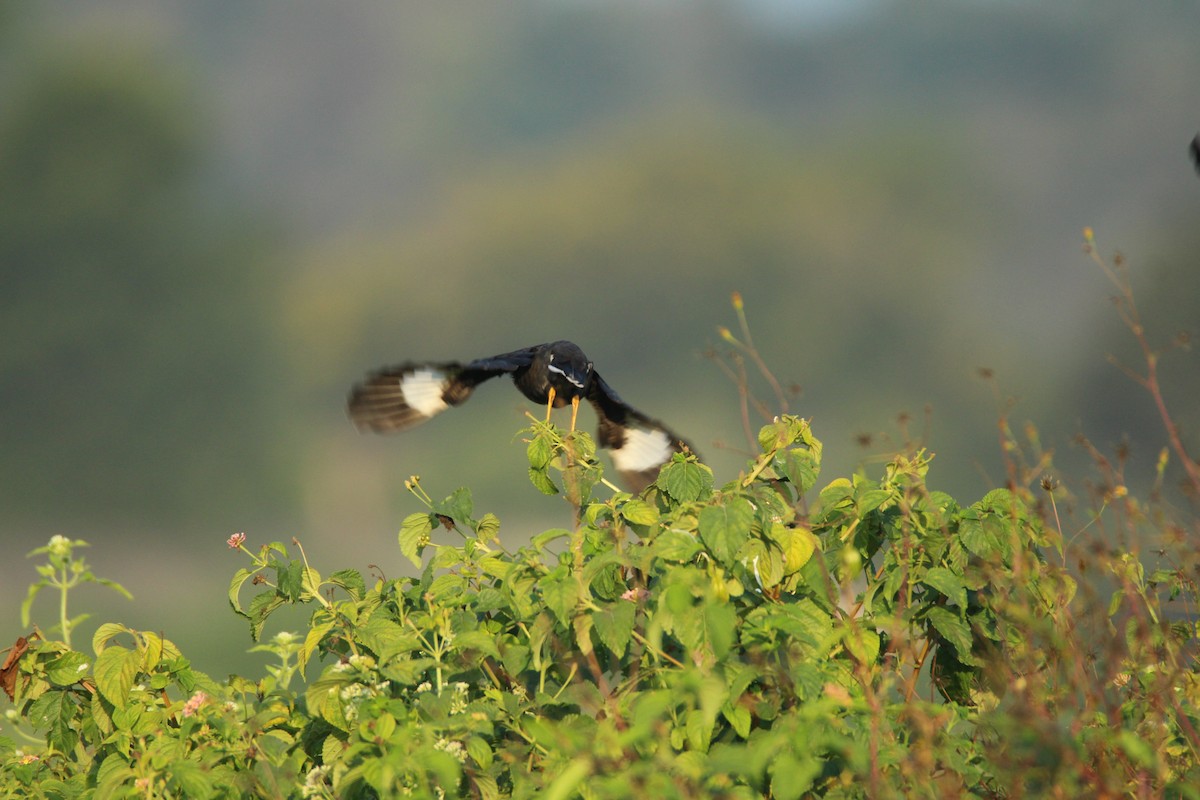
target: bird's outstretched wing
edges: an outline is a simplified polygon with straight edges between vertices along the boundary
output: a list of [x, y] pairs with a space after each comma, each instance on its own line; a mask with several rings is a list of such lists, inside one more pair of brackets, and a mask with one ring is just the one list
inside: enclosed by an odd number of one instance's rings
[[599, 420], [597, 444], [610, 450], [614, 465], [633, 493], [639, 493], [658, 477], [659, 470], [676, 452], [695, 451], [688, 443], [661, 423], [628, 406], [604, 380], [598, 373], [593, 373], [588, 399], [596, 410]]
[[408, 362], [373, 372], [362, 382], [354, 386], [348, 399], [348, 413], [356, 427], [377, 432], [393, 432], [415, 427], [450, 407], [459, 405], [467, 400], [477, 385], [493, 377], [515, 371], [531, 364], [534, 348], [521, 350], [473, 361], [465, 365], [455, 362]]

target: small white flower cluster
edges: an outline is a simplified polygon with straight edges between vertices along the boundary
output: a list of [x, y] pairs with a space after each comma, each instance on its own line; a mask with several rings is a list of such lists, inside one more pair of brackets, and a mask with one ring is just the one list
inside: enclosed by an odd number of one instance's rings
[[453, 692], [451, 699], [450, 714], [453, 715], [461, 713], [465, 711], [469, 700], [468, 693], [470, 686], [464, 682], [457, 682], [451, 685]]
[[53, 535], [48, 543], [48, 551], [53, 556], [64, 557], [71, 552], [71, 540], [67, 537], [60, 534]]
[[461, 763], [466, 763], [467, 755], [464, 745], [460, 741], [440, 738], [434, 744], [435, 749], [443, 751], [451, 755]]
[[343, 702], [343, 715], [348, 722], [354, 722], [357, 718], [360, 704], [374, 695], [372, 688], [360, 683], [352, 683], [342, 688], [339, 693], [339, 697]]

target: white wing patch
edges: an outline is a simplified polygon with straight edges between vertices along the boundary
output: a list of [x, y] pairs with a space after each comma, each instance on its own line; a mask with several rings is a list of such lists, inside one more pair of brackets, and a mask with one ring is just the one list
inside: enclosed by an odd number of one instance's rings
[[551, 372], [561, 375], [570, 383], [577, 388], [582, 389], [584, 388], [584, 383], [580, 381], [572, 375], [557, 367], [553, 366], [553, 364], [548, 364], [547, 369]]
[[674, 449], [667, 433], [660, 429], [627, 428], [624, 432], [625, 440], [621, 448], [611, 450], [611, 456], [618, 470], [624, 472], [642, 472], [659, 467], [670, 459]]
[[427, 367], [423, 367], [405, 375], [398, 384], [404, 400], [408, 406], [427, 417], [431, 417], [445, 410], [449, 407], [442, 397], [445, 385], [446, 375], [440, 371]]

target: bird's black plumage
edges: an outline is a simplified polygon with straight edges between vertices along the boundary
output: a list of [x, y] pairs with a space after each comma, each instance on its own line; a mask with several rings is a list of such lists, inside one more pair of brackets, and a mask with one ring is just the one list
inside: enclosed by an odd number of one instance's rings
[[1200, 173], [1200, 134], [1197, 134], [1190, 144], [1189, 150], [1192, 158], [1195, 163], [1195, 167], [1198, 173]]
[[693, 448], [661, 423], [628, 406], [594, 369], [592, 363], [575, 343], [557, 341], [469, 362], [409, 362], [375, 371], [352, 389], [348, 404], [350, 418], [359, 429], [381, 432], [401, 431], [418, 425], [447, 409], [465, 402], [480, 383], [508, 373], [519, 391], [534, 403], [556, 407], [572, 405], [574, 410], [582, 399], [591, 402], [599, 419], [597, 443], [610, 451], [619, 473], [632, 490], [638, 492], [656, 478], [660, 468], [673, 454]]

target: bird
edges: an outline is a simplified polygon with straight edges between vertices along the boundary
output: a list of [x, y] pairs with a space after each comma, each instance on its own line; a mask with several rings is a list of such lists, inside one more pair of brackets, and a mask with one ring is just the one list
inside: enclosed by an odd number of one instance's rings
[[1200, 173], [1200, 133], [1198, 133], [1190, 144], [1189, 150], [1192, 158], [1195, 163], [1195, 167], [1198, 173]]
[[407, 362], [375, 370], [353, 386], [348, 399], [348, 415], [358, 430], [385, 433], [403, 431], [420, 425], [449, 408], [463, 404], [481, 383], [504, 374], [510, 375], [517, 389], [530, 401], [545, 406], [548, 423], [552, 409], [571, 405], [571, 428], [574, 432], [580, 400], [590, 401], [598, 416], [597, 444], [609, 450], [617, 471], [633, 493], [639, 493], [657, 478], [659, 470], [676, 453], [695, 452], [691, 445], [664, 425], [627, 405], [600, 375], [578, 345], [562, 339], [468, 362], [443, 361]]

